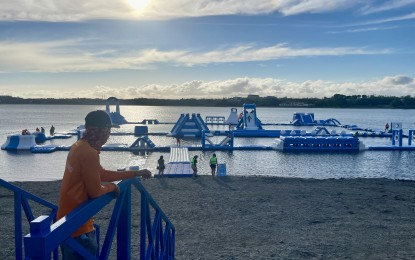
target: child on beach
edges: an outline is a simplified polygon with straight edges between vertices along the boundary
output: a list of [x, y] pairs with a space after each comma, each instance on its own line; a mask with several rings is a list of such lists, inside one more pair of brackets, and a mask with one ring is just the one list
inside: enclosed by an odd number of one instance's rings
[[[68, 154], [59, 197], [59, 205], [57, 215], [58, 220], [64, 217], [87, 200], [96, 198], [104, 194], [111, 192], [115, 192], [117, 196], [120, 192], [118, 186], [111, 182], [125, 179], [134, 178], [138, 176], [145, 178], [151, 178], [151, 172], [146, 169], [137, 171], [128, 171], [122, 172], [105, 170], [100, 164], [100, 160], [99, 156], [101, 148], [107, 141], [110, 135], [111, 129], [111, 120], [108, 114], [102, 110], [98, 110], [89, 113], [85, 119], [85, 132], [82, 138], [73, 144]], [[93, 218], [91, 218], [77, 229], [74, 233], [68, 234], [84, 247], [91, 253], [91, 257], [96, 255], [98, 247]], [[83, 259], [74, 250], [64, 243], [61, 247], [63, 259]], [[110, 182], [105, 185], [100, 182]]]

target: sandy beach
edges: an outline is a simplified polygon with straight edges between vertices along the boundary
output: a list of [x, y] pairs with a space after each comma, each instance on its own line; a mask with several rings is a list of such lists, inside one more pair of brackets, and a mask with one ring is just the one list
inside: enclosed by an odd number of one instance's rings
[[[143, 181], [144, 185], [176, 227], [176, 259], [415, 259], [415, 182], [383, 179], [330, 179], [326, 180], [250, 177], [233, 177], [213, 178], [209, 176], [203, 176], [196, 179], [185, 178], [179, 179], [154, 179]], [[0, 186], [0, 229], [1, 259], [14, 259], [13, 218], [13, 194]], [[52, 203], [57, 203], [60, 182], [26, 182], [14, 184]], [[105, 225], [112, 209], [110, 203], [105, 210], [97, 215], [96, 220], [105, 234]], [[133, 227], [138, 231], [138, 211], [133, 210]], [[139, 192], [133, 192], [133, 205], [139, 209]], [[134, 242], [133, 254], [138, 255], [138, 244]]]

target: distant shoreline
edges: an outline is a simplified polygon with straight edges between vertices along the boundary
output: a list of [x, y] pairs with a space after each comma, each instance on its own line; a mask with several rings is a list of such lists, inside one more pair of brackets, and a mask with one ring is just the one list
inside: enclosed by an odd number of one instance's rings
[[[369, 96], [363, 95], [347, 96], [337, 94], [329, 98], [279, 98], [271, 96], [265, 97], [237, 97], [217, 99], [195, 99], [191, 98], [185, 99], [150, 99], [146, 98], [124, 99], [118, 99], [120, 105], [141, 106], [176, 106], [209, 107], [239, 107], [246, 103], [254, 103], [259, 107], [299, 108], [305, 109], [310, 108], [332, 108], [385, 109], [415, 109], [415, 98], [408, 96], [403, 97]], [[64, 99], [46, 98], [24, 98], [8, 96], [0, 96], [0, 105], [11, 104], [16, 104], [21, 105], [25, 104], [36, 105], [105, 105], [107, 99], [73, 98]]]

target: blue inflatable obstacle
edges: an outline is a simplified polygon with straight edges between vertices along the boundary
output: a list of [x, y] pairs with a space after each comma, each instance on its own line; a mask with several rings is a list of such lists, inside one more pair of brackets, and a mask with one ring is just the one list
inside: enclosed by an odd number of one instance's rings
[[17, 134], [15, 135], [10, 135], [8, 136], [6, 141], [1, 147], [2, 150], [16, 151], [19, 150], [30, 150], [31, 147], [36, 146], [35, 135], [21, 135]]
[[237, 108], [231, 108], [231, 110], [230, 114], [227, 119], [226, 118], [225, 124], [237, 125], [238, 123], [238, 119]]
[[239, 116], [239, 121], [236, 127], [237, 130], [247, 130], [249, 131], [262, 130], [262, 125], [261, 121], [257, 118], [256, 108], [256, 104], [244, 104], [243, 107], [243, 111]]
[[212, 133], [204, 131], [202, 133], [201, 142], [202, 146], [202, 150], [233, 150], [234, 146], [234, 135], [233, 131], [224, 131], [227, 133], [225, 137], [219, 143], [215, 143], [210, 139], [209, 135]]
[[135, 126], [134, 131], [134, 136], [138, 136], [147, 135], [148, 133], [148, 127], [146, 126]]
[[31, 148], [37, 146], [37, 144], [45, 142], [45, 141], [49, 139], [43, 133], [39, 132], [34, 132], [33, 134], [25, 135], [15, 134], [17, 135], [11, 135], [7, 137], [6, 143], [1, 146], [1, 149], [6, 150], [16, 151], [19, 150], [31, 150]]
[[37, 135], [33, 134], [27, 135], [20, 135], [16, 134], [18, 135], [12, 135], [8, 136], [6, 142], [1, 147], [2, 150], [15, 151], [30, 151], [33, 153], [50, 153], [56, 151], [65, 151], [69, 150], [69, 147], [65, 146], [47, 145], [37, 145], [36, 138]]
[[139, 136], [135, 142], [129, 147], [132, 150], [143, 150], [154, 149], [156, 146], [149, 138], [147, 134], [148, 134], [148, 127], [146, 126], [136, 126], [135, 129], [134, 134], [135, 136]]
[[[106, 111], [110, 116], [111, 120], [113, 124], [120, 125], [128, 123], [126, 119], [120, 114], [120, 108], [119, 101], [118, 99], [114, 97], [111, 97], [106, 100]], [[114, 112], [110, 112], [110, 105], [113, 105], [113, 103], [116, 107], [116, 111]]]
[[293, 119], [291, 123], [292, 125], [299, 126], [311, 126], [316, 125], [335, 126], [340, 126], [341, 124], [337, 119], [333, 118], [328, 119], [324, 120], [315, 120], [314, 115], [314, 113], [300, 113], [298, 112], [293, 114]]
[[48, 139], [44, 133], [40, 132], [33, 132], [35, 133], [31, 133], [35, 136], [35, 141], [37, 144], [42, 143], [44, 143], [47, 139], [48, 141]]
[[304, 125], [315, 125], [314, 114], [315, 113], [294, 113], [293, 116], [292, 124], [297, 126]]
[[208, 127], [207, 126], [201, 117], [199, 113], [195, 114], [196, 113], [192, 113], [192, 115], [186, 114], [181, 114], [180, 118], [179, 119], [174, 126], [168, 136], [179, 137], [201, 137], [202, 133], [202, 131], [209, 131]]
[[288, 151], [340, 151], [357, 152], [360, 150], [364, 149], [364, 145], [359, 140], [357, 137], [347, 136], [335, 136], [321, 137], [301, 136], [303, 137], [295, 136], [285, 136], [276, 140], [273, 145], [273, 149], [277, 150]]
[[155, 119], [144, 119], [140, 122], [137, 123], [141, 124], [160, 124], [159, 120]]

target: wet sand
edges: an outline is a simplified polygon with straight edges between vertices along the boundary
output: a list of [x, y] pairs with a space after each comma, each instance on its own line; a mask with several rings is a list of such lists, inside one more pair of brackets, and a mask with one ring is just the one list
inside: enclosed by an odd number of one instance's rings
[[[209, 176], [203, 176], [196, 179], [187, 178], [175, 179], [155, 179], [143, 181], [144, 185], [176, 227], [176, 259], [415, 259], [415, 182], [383, 179], [332, 179], [324, 180], [254, 177], [231, 177], [213, 178]], [[14, 259], [13, 216], [13, 194], [0, 186], [0, 259]], [[14, 184], [52, 203], [57, 204], [60, 182], [26, 182]], [[111, 204], [96, 216], [96, 222], [101, 225], [101, 232], [105, 233], [105, 226], [111, 213]], [[139, 230], [138, 211], [133, 210], [132, 229]], [[139, 209], [139, 192], [133, 192], [133, 206]], [[134, 240], [132, 252], [135, 257], [138, 253], [138, 242]]]

